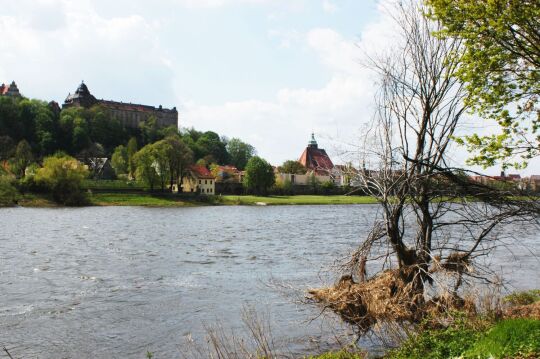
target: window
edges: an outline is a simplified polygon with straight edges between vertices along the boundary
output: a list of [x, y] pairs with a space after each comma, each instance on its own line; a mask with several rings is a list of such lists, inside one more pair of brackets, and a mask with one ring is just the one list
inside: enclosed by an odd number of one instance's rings
[[207, 184], [207, 180], [205, 180], [205, 184]]
[[202, 180], [199, 180], [199, 184], [203, 183], [202, 182]]
[[210, 180], [210, 185], [212, 185], [212, 180]]

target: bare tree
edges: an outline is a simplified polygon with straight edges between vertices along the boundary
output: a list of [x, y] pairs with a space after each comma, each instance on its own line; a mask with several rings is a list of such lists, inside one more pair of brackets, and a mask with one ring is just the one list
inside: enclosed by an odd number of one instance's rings
[[[472, 182], [463, 170], [452, 168], [447, 159], [453, 136], [466, 110], [464, 102], [465, 90], [455, 75], [460, 65], [461, 44], [459, 39], [443, 39], [433, 35], [439, 28], [439, 24], [423, 16], [424, 10], [415, 0], [400, 2], [393, 16], [400, 31], [401, 41], [390, 54], [370, 60], [370, 66], [379, 74], [380, 86], [377, 96], [377, 112], [369, 135], [364, 137], [372, 142], [365, 145], [362, 161], [369, 167], [360, 171], [359, 178], [365, 191], [379, 200], [381, 210], [371, 232], [344, 268], [348, 272], [335, 287], [311, 291], [314, 298], [340, 314], [348, 321], [365, 330], [380, 320], [391, 319], [412, 321], [419, 320], [426, 311], [440, 306], [444, 298], [446, 304], [463, 305], [463, 301], [457, 296], [457, 292], [467, 278], [489, 279], [487, 267], [475, 266], [475, 259], [488, 254], [499, 243], [494, 231], [499, 225], [514, 221], [530, 220], [534, 213], [531, 206], [523, 206], [521, 201], [513, 200], [513, 192], [500, 190]], [[369, 277], [367, 269], [378, 263], [375, 276]], [[434, 288], [444, 290], [434, 295]]]

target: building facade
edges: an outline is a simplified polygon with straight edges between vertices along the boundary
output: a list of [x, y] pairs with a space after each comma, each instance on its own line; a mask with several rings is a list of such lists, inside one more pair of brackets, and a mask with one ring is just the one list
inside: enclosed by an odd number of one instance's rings
[[124, 127], [136, 128], [151, 116], [155, 116], [158, 127], [178, 126], [178, 113], [175, 107], [171, 109], [162, 108], [162, 106], [156, 107], [144, 105], [104, 100], [98, 99], [91, 94], [84, 81], [76, 90], [74, 94], [68, 94], [62, 108], [79, 107], [88, 108], [97, 105], [101, 106], [109, 111], [112, 117], [120, 121]]

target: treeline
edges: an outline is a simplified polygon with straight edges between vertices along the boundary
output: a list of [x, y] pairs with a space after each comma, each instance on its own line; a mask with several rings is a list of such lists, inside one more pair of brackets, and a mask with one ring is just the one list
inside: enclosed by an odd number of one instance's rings
[[125, 146], [130, 139], [134, 138], [140, 148], [163, 139], [171, 135], [179, 135], [192, 152], [195, 161], [203, 160], [207, 163], [231, 164], [243, 170], [250, 157], [256, 153], [252, 146], [234, 138], [230, 140], [211, 131], [203, 132], [190, 129], [180, 134], [175, 126], [159, 128], [155, 117], [150, 117], [137, 128], [126, 128], [103, 107], [95, 106], [89, 109], [81, 108], [60, 109], [57, 103], [3, 96], [0, 99], [0, 160], [7, 160], [14, 156], [17, 144], [23, 140], [28, 143], [35, 158], [40, 159], [59, 151], [80, 159], [92, 157], [111, 157], [115, 149], [121, 145]]
[[[255, 148], [237, 138], [229, 139], [211, 131], [202, 132], [191, 128], [181, 132], [175, 126], [159, 128], [155, 117], [150, 117], [137, 128], [125, 128], [102, 107], [60, 109], [56, 103], [5, 96], [0, 98], [0, 194], [10, 202], [13, 198], [6, 193], [33, 191], [52, 193], [57, 201], [64, 204], [84, 203], [83, 197], [67, 194], [81, 192], [81, 179], [97, 176], [96, 163], [103, 163], [104, 158], [110, 159], [114, 170], [111, 176], [146, 182], [151, 191], [157, 186], [163, 190], [172, 188], [173, 183], [180, 183], [189, 166], [196, 163], [208, 167], [215, 165], [233, 165], [242, 171], [255, 153]], [[88, 164], [89, 172], [80, 171], [74, 164], [78, 161]], [[66, 183], [52, 184], [51, 180], [62, 175], [68, 179]], [[68, 169], [64, 175], [49, 166]], [[66, 196], [59, 195], [62, 191]]]

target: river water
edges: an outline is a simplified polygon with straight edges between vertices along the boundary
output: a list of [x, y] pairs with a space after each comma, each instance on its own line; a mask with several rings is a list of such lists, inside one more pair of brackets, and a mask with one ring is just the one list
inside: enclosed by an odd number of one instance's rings
[[[377, 210], [375, 205], [351, 206], [200, 207], [188, 208], [94, 207], [71, 209], [47, 209], [13, 208], [0, 210], [0, 344], [9, 348], [12, 355], [19, 358], [144, 358], [148, 350], [157, 358], [179, 358], [185, 355], [190, 338], [202, 344], [208, 326], [220, 323], [225, 331], [239, 331], [242, 326], [240, 318], [243, 308], [251, 307], [265, 314], [273, 328], [272, 336], [294, 354], [331, 344], [335, 334], [344, 332], [335, 322], [318, 316], [320, 310], [314, 306], [299, 304], [289, 292], [300, 293], [308, 287], [318, 287], [336, 277], [326, 269], [335, 260], [347, 254], [368, 231]], [[502, 250], [496, 254], [495, 263], [517, 289], [540, 287], [539, 262], [535, 255], [540, 255], [539, 237], [534, 227], [522, 226], [510, 230], [518, 234], [519, 242], [512, 251]]]

